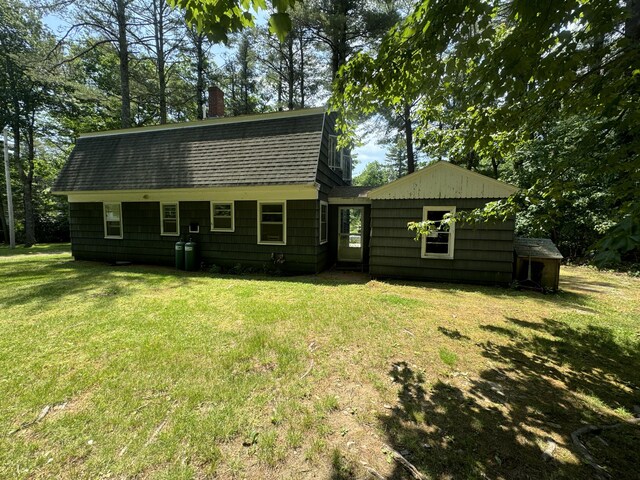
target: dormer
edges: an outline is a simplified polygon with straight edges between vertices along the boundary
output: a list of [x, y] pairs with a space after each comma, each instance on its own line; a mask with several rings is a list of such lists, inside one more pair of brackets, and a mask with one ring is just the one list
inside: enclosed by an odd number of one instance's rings
[[329, 135], [329, 148], [328, 159], [329, 167], [335, 172], [342, 177], [343, 181], [351, 185], [352, 177], [352, 160], [350, 150], [338, 147], [338, 135]]

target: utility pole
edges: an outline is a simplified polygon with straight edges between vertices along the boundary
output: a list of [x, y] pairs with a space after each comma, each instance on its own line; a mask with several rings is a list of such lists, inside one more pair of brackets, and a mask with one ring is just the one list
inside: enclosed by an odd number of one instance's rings
[[5, 175], [7, 200], [10, 242], [10, 248], [15, 248], [15, 233], [14, 216], [12, 194], [10, 175], [9, 150], [7, 129], [6, 126], [3, 130], [4, 161], [5, 167]]

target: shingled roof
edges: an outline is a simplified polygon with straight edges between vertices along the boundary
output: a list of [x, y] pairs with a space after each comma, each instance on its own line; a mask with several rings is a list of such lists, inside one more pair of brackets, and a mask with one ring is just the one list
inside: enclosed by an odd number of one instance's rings
[[366, 197], [366, 193], [375, 187], [363, 186], [336, 186], [332, 188], [329, 194], [329, 198], [353, 198]]
[[518, 257], [529, 257], [539, 259], [563, 259], [562, 255], [555, 245], [550, 239], [542, 238], [529, 238], [515, 237], [514, 248]]
[[324, 109], [310, 109], [302, 111], [215, 119], [198, 122], [100, 133], [81, 136], [53, 187], [54, 192], [155, 189], [261, 185], [312, 184], [316, 179], [324, 117]]

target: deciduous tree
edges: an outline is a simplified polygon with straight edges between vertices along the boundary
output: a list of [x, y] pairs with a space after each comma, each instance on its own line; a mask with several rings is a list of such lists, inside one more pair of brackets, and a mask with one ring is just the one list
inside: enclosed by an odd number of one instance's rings
[[640, 203], [638, 199], [640, 135], [640, 2], [549, 0], [538, 2], [474, 0], [467, 2], [453, 2], [446, 0], [422, 0], [404, 21], [387, 34], [376, 54], [360, 53], [342, 69], [340, 77], [344, 84], [344, 95], [339, 92], [333, 103], [347, 121], [341, 128], [348, 129], [348, 116], [375, 111], [379, 105], [402, 106], [407, 97], [420, 98], [416, 111], [416, 138], [435, 155], [480, 165], [501, 160], [508, 157], [517, 162], [517, 153], [522, 146], [541, 135], [559, 121], [576, 115], [593, 117], [592, 128], [573, 139], [577, 148], [573, 158], [550, 156], [547, 176], [506, 202], [501, 210], [490, 207], [491, 212], [512, 213], [515, 206], [527, 208], [533, 199], [558, 198], [566, 188], [562, 173], [571, 167], [594, 179], [605, 176], [611, 179], [607, 187], [616, 200], [609, 214], [612, 225], [596, 246], [600, 262], [620, 260], [620, 255], [640, 246]]

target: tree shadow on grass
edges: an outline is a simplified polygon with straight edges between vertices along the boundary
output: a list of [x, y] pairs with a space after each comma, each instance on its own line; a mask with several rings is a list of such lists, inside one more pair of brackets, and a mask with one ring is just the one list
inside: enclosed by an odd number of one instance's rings
[[[337, 274], [331, 271], [316, 275], [284, 276], [271, 276], [255, 274], [236, 275], [178, 271], [170, 267], [162, 266], [135, 264], [120, 267], [101, 262], [79, 261], [63, 258], [37, 258], [33, 255], [16, 255], [9, 262], [0, 264], [0, 281], [5, 287], [12, 285], [20, 287], [27, 283], [32, 283], [27, 292], [23, 287], [13, 295], [5, 295], [4, 305], [19, 305], [34, 302], [42, 304], [58, 300], [65, 296], [98, 289], [106, 289], [104, 296], [126, 295], [126, 291], [113, 286], [115, 273], [124, 270], [135, 276], [148, 280], [154, 276], [174, 278], [183, 283], [196, 279], [208, 278], [305, 284], [339, 288], [344, 285], [365, 285], [372, 280], [365, 274]], [[570, 306], [581, 306], [585, 301], [585, 296], [566, 292], [555, 296], [544, 296], [534, 292], [522, 292], [499, 287], [457, 284], [392, 281], [390, 285], [400, 285], [414, 288], [435, 289], [453, 296], [468, 292], [484, 295], [494, 298], [507, 297], [535, 297], [537, 301], [548, 302]], [[455, 339], [464, 340], [465, 336], [453, 330], [440, 332]]]
[[[640, 347], [637, 341], [627, 343], [618, 339], [610, 328], [590, 326], [578, 328], [550, 319], [538, 324], [507, 318], [515, 327], [500, 328], [506, 343], [500, 345], [490, 341], [482, 345], [484, 355], [495, 367], [484, 369], [477, 377], [453, 376], [428, 385], [422, 374], [405, 362], [394, 362], [389, 373], [399, 388], [397, 405], [390, 412], [379, 417], [389, 445], [404, 455], [413, 465], [430, 478], [503, 478], [508, 479], [595, 478], [595, 470], [573, 457], [572, 432], [586, 424], [605, 425], [621, 421], [611, 410], [622, 409], [632, 413], [634, 404], [640, 404]], [[598, 461], [617, 479], [637, 478], [637, 465], [633, 452], [615, 452], [615, 446], [602, 447], [598, 451]], [[389, 479], [407, 479], [414, 478], [397, 463]], [[554, 444], [559, 446], [551, 460], [543, 458], [543, 451]], [[517, 331], [525, 324], [530, 332]], [[483, 326], [493, 332], [495, 326]]]
[[450, 329], [445, 327], [439, 326], [438, 331], [444, 335], [454, 340], [470, 340], [470, 337], [467, 336], [461, 333], [459, 330], [455, 329]]
[[[43, 308], [50, 303], [57, 302], [66, 297], [85, 293], [88, 299], [113, 299], [132, 294], [134, 290], [126, 287], [133, 286], [138, 281], [146, 283], [158, 278], [166, 278], [167, 274], [172, 274], [184, 285], [192, 280], [186, 272], [174, 272], [164, 267], [131, 265], [125, 266], [114, 266], [102, 263], [67, 260], [49, 260], [44, 262], [32, 259], [11, 262], [11, 268], [0, 269], [0, 282], [11, 290], [0, 295], [0, 305], [6, 306], [27, 305], [31, 304], [36, 308]], [[121, 275], [126, 271], [126, 276]]]
[[37, 244], [30, 247], [25, 247], [22, 245], [17, 245], [14, 250], [5, 245], [0, 245], [0, 257], [13, 257], [23, 255], [31, 256], [41, 254], [58, 254], [69, 253], [71, 248], [70, 243], [52, 243], [48, 244]]

